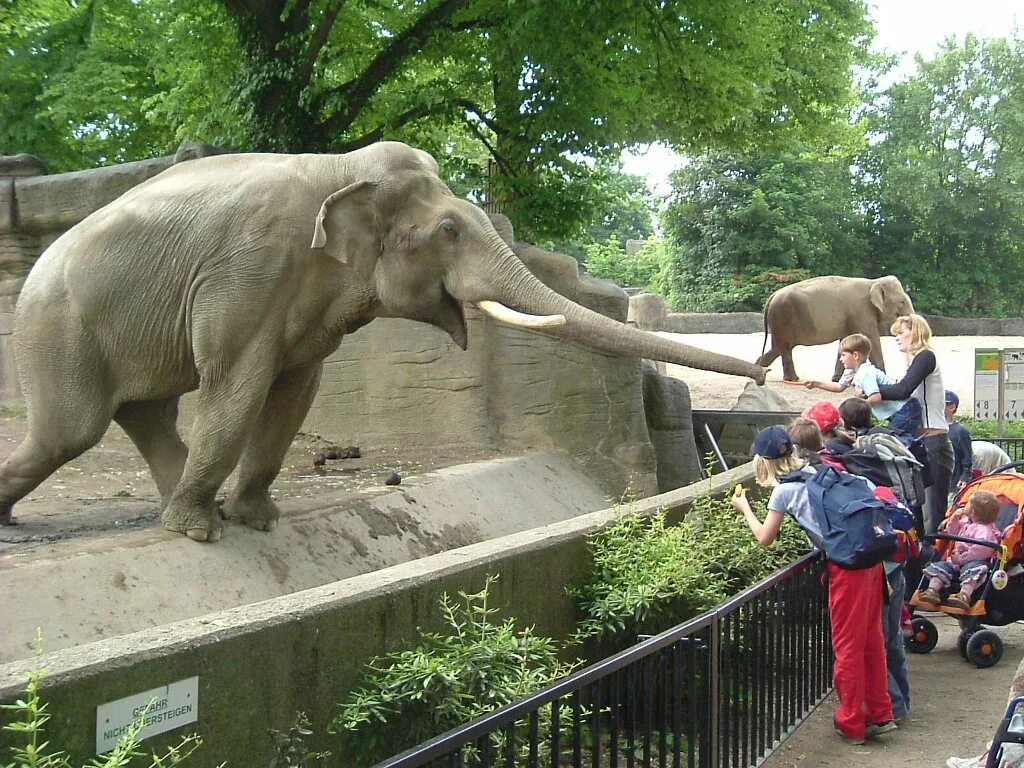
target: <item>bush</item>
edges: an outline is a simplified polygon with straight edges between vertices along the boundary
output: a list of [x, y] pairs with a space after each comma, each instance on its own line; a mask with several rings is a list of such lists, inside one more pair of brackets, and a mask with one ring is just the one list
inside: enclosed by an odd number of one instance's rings
[[489, 576], [483, 589], [476, 594], [458, 593], [462, 600], [459, 604], [443, 594], [440, 605], [448, 631], [444, 633], [425, 633], [419, 647], [372, 659], [362, 688], [353, 692], [332, 722], [329, 730], [346, 735], [346, 754], [354, 758], [353, 764], [367, 765], [415, 745], [542, 688], [568, 674], [577, 665], [560, 662], [556, 641], [534, 635], [531, 628], [517, 629], [513, 618], [498, 622], [494, 617], [497, 610], [488, 606], [489, 591], [497, 577]]
[[[683, 524], [668, 527], [664, 513], [651, 516], [626, 514], [609, 527], [589, 538], [595, 566], [591, 581], [574, 591], [585, 617], [579, 627], [578, 638], [603, 637], [622, 632], [631, 638], [641, 633], [655, 633], [700, 614], [794, 560], [808, 545], [802, 530], [787, 516], [778, 540], [771, 548], [764, 548], [755, 540], [741, 515], [725, 499], [698, 498]], [[765, 514], [765, 502], [754, 502], [758, 515]]]

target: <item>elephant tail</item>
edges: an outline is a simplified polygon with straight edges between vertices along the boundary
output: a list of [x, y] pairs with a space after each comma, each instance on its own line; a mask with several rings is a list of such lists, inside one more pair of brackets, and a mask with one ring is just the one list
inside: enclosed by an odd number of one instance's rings
[[773, 293], [766, 302], [763, 312], [763, 322], [764, 336], [761, 356], [763, 357], [767, 349], [768, 329], [768, 322], [767, 317], [770, 304], [776, 293]]

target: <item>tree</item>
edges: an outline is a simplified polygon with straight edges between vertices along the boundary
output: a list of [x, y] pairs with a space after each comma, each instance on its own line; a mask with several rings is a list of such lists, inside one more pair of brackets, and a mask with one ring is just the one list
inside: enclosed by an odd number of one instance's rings
[[697, 158], [672, 176], [673, 191], [661, 220], [675, 261], [669, 299], [680, 308], [710, 310], [761, 309], [767, 296], [781, 285], [818, 274], [859, 274], [864, 267], [866, 247], [862, 225], [852, 195], [848, 160], [791, 154], [777, 155], [725, 153], [710, 153]]
[[[591, 209], [592, 159], [614, 155], [631, 143], [661, 139], [692, 150], [721, 145], [785, 144], [797, 138], [828, 142], [842, 123], [851, 98], [849, 67], [862, 52], [869, 28], [863, 0], [716, 0], [612, 0], [529, 2], [492, 0], [68, 0], [19, 0], [9, 27], [16, 33], [0, 67], [0, 92], [16, 87], [18, 96], [0, 103], [0, 143], [37, 153], [57, 168], [84, 153], [76, 146], [84, 138], [96, 148], [85, 153], [97, 163], [148, 156], [187, 134], [246, 150], [345, 152], [384, 138], [405, 139], [447, 160], [471, 145], [484, 148], [490, 167], [471, 171], [461, 157], [446, 171], [468, 185], [488, 179], [490, 193], [526, 237], [565, 237], [577, 231]], [[45, 122], [49, 132], [34, 141], [34, 121]]]
[[873, 235], [871, 271], [899, 273], [920, 311], [957, 315], [1019, 313], [1019, 299], [1014, 279], [1024, 265], [1024, 210], [1021, 197], [1024, 183], [1024, 44], [1018, 40], [980, 40], [969, 34], [961, 46], [949, 38], [933, 60], [917, 59], [917, 73], [882, 93], [867, 113], [873, 141], [861, 159], [861, 190]]

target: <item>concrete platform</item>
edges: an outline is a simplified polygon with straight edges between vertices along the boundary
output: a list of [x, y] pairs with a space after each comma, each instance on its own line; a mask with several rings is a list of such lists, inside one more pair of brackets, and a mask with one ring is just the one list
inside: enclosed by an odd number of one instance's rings
[[279, 528], [267, 535], [229, 521], [219, 544], [199, 544], [160, 529], [155, 503], [137, 499], [100, 499], [86, 503], [97, 518], [112, 518], [114, 530], [47, 542], [45, 532], [22, 544], [5, 544], [0, 552], [0, 618], [0, 664], [32, 656], [39, 627], [47, 653], [303, 590], [447, 550], [560, 521], [610, 506], [603, 489], [580, 475], [566, 455], [550, 452], [458, 465], [409, 479], [397, 488], [319, 493], [315, 498], [284, 499]]

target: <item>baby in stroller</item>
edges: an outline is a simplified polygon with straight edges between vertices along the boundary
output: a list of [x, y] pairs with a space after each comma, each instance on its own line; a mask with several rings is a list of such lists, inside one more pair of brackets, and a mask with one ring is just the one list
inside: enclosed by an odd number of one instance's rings
[[[927, 588], [919, 593], [918, 602], [968, 610], [974, 591], [987, 579], [990, 561], [999, 551], [988, 546], [957, 541], [949, 559], [930, 563], [924, 569], [924, 575], [930, 578]], [[999, 500], [993, 492], [979, 490], [972, 494], [965, 508], [956, 509], [946, 522], [945, 533], [999, 544], [1000, 534], [996, 522], [1002, 509]], [[950, 587], [958, 578], [960, 583], [959, 592], [951, 595], [943, 602], [940, 592]]]

